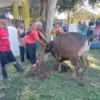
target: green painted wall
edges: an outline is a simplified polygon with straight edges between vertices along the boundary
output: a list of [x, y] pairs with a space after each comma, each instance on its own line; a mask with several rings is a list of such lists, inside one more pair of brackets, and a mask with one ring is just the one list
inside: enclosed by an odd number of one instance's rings
[[19, 5], [13, 4], [12, 7], [12, 11], [14, 18], [15, 19], [19, 19], [18, 6]]
[[25, 25], [26, 27], [29, 26], [30, 22], [30, 18], [29, 9], [29, 1], [27, 0], [22, 0], [23, 7], [22, 8], [22, 17], [25, 22]]

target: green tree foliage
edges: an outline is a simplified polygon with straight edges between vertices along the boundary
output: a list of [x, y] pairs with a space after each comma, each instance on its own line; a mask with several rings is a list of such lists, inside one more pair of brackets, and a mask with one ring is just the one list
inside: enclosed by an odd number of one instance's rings
[[74, 7], [76, 3], [77, 5], [78, 1], [79, 0], [58, 0], [57, 7], [58, 11], [61, 12], [68, 10], [72, 10]]
[[30, 11], [31, 21], [35, 21], [39, 16], [39, 4], [38, 0], [29, 0]]
[[[87, 0], [62, 0], [58, 0], [57, 8], [59, 12], [63, 12], [67, 10], [71, 10], [70, 11], [74, 9], [76, 4], [80, 4], [80, 7], [82, 3], [83, 4], [85, 3], [83, 2]], [[100, 2], [100, 0], [89, 0], [89, 4], [91, 5], [95, 5], [95, 3]]]
[[100, 0], [89, 0], [89, 4], [94, 5], [96, 3], [100, 2]]
[[73, 14], [70, 18], [72, 19], [70, 20], [72, 20], [76, 23], [78, 23], [79, 20], [84, 21], [88, 21], [93, 18], [97, 19], [96, 18], [96, 15], [90, 12], [83, 9], [80, 10], [74, 13]]

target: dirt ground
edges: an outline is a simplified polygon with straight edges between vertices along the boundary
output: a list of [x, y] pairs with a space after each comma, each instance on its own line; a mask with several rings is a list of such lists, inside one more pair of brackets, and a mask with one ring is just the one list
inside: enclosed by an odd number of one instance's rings
[[[34, 69], [31, 68], [29, 71], [29, 72], [32, 78], [33, 77], [37, 77], [41, 79], [45, 79], [48, 78], [53, 71], [58, 71], [53, 68], [57, 65], [55, 64], [54, 63], [52, 67], [47, 67], [47, 64], [43, 64], [41, 65], [37, 68], [36, 69], [32, 68]], [[67, 64], [66, 66], [63, 62], [62, 66], [60, 74], [61, 73], [66, 73], [70, 68]], [[71, 74], [67, 73], [69, 74], [64, 76], [68, 76], [66, 78], [72, 77], [71, 76]]]

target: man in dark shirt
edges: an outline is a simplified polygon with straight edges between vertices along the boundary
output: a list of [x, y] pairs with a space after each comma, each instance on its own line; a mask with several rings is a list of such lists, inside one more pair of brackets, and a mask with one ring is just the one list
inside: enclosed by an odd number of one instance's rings
[[1, 12], [0, 17], [0, 48], [1, 62], [2, 70], [2, 74], [5, 80], [10, 80], [10, 79], [7, 74], [7, 72], [5, 66], [7, 64], [10, 62], [12, 62], [15, 67], [17, 70], [17, 71], [22, 72], [23, 70], [23, 69], [20, 65], [16, 60], [16, 59], [13, 54], [10, 48], [9, 36], [8, 31], [6, 27], [6, 18], [5, 14], [2, 14]]

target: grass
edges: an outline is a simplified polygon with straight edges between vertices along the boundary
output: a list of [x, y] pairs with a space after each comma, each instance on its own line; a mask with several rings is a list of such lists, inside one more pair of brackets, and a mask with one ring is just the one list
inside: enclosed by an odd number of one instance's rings
[[[89, 54], [90, 66], [86, 72], [85, 74], [85, 78], [83, 79], [76, 78], [74, 79], [64, 79], [64, 74], [60, 74], [57, 72], [52, 72], [52, 73], [49, 77], [49, 78], [42, 81], [40, 79], [36, 78], [31, 78], [29, 74], [25, 72], [23, 73], [19, 73], [15, 72], [15, 70], [11, 64], [7, 69], [9, 75], [12, 79], [12, 81], [7, 83], [5, 81], [4, 83], [7, 87], [3, 92], [6, 94], [3, 100], [100, 100], [100, 62], [100, 50], [91, 50]], [[25, 69], [28, 65], [28, 62], [26, 62], [23, 64], [24, 66]], [[48, 65], [50, 66], [50, 64], [48, 61]]]

